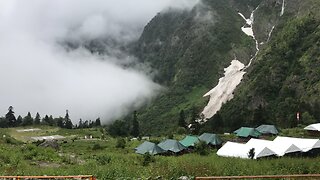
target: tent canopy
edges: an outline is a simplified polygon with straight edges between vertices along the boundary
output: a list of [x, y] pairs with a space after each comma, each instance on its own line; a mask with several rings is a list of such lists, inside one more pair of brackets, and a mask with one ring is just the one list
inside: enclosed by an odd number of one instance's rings
[[181, 152], [182, 151], [187, 148], [188, 147], [186, 147], [179, 142], [179, 141], [171, 139], [166, 139], [168, 140], [163, 141], [158, 144], [159, 147], [167, 151], [171, 151], [175, 153]]
[[228, 157], [235, 157], [248, 159], [248, 152], [250, 151], [249, 147], [244, 144], [237, 143], [228, 141], [217, 151], [217, 155], [219, 156]]
[[214, 145], [221, 145], [222, 143], [222, 141], [218, 135], [209, 133], [203, 133], [200, 137], [199, 135], [199, 139], [202, 141], [206, 142], [207, 144]]
[[293, 144], [298, 147], [298, 148], [302, 150], [302, 152], [307, 152], [311, 150], [311, 149], [320, 148], [320, 140], [318, 139], [313, 139], [301, 138], [285, 137], [279, 136], [274, 139], [274, 142], [283, 143], [285, 143], [284, 142]]
[[135, 149], [136, 151], [135, 152], [139, 154], [143, 154], [148, 153], [152, 155], [161, 154], [159, 153], [163, 153], [166, 151], [164, 150], [155, 144], [147, 141], [144, 142], [136, 148]]
[[183, 140], [179, 141], [180, 143], [186, 147], [195, 146], [195, 144], [199, 142], [199, 140], [197, 136], [186, 136]]
[[277, 135], [278, 133], [278, 131], [274, 125], [261, 125], [255, 129], [260, 132], [262, 134], [270, 134]]
[[317, 124], [311, 124], [304, 128], [306, 130], [316, 131], [320, 131], [320, 123], [315, 123]]
[[255, 137], [257, 138], [262, 134], [254, 128], [244, 127], [242, 127], [237, 130], [233, 132], [239, 137]]

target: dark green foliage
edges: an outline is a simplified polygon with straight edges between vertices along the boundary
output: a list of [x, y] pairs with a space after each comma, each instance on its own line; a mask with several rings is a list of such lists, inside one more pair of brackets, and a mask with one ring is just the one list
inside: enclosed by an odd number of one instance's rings
[[17, 125], [16, 120], [16, 118], [13, 111], [13, 107], [11, 105], [8, 109], [9, 112], [7, 113], [5, 117], [9, 127], [13, 127]]
[[16, 121], [18, 126], [20, 126], [22, 124], [23, 120], [23, 119], [20, 115], [17, 117], [17, 121]]
[[155, 162], [155, 158], [151, 155], [148, 153], [146, 153], [143, 155], [142, 166], [148, 166], [151, 162]]
[[22, 125], [25, 126], [32, 125], [33, 123], [33, 119], [30, 112], [28, 112], [28, 114], [23, 118]]
[[184, 110], [181, 110], [179, 115], [179, 119], [178, 124], [180, 127], [186, 127], [186, 123], [185, 118]]
[[208, 155], [209, 153], [209, 148], [207, 144], [205, 143], [207, 142], [201, 141], [195, 145], [195, 152], [202, 156]]
[[68, 111], [67, 109], [63, 124], [64, 126], [63, 127], [68, 129], [72, 129], [73, 127], [72, 121], [70, 120]]
[[124, 138], [118, 138], [116, 144], [116, 148], [119, 148], [124, 149], [126, 145], [126, 142]]
[[34, 120], [34, 124], [39, 125], [41, 120], [41, 118], [38, 112], [37, 112], [36, 116]]
[[252, 39], [241, 32], [241, 27], [243, 23], [236, 10], [232, 8], [227, 1], [215, 0], [210, 1], [204, 1], [190, 11], [179, 11], [171, 10], [159, 13], [145, 28], [138, 42], [133, 46], [132, 51], [141, 61], [145, 62], [158, 71], [155, 77], [156, 81], [167, 87], [166, 91], [158, 96], [149, 106], [140, 111], [139, 116], [140, 127], [144, 134], [158, 134], [173, 131], [179, 126], [177, 122], [180, 116], [180, 110], [184, 109], [186, 121], [192, 119], [190, 111], [195, 107], [198, 115], [206, 103], [206, 99], [202, 97], [206, 92], [213, 88], [222, 73], [224, 67], [228, 66], [235, 54], [241, 60], [247, 61], [250, 57], [251, 52], [254, 51], [254, 43]]
[[100, 155], [96, 157], [96, 161], [97, 161], [99, 165], [105, 165], [110, 163], [111, 161], [111, 156], [107, 155]]
[[138, 137], [140, 134], [139, 124], [137, 115], [137, 111], [134, 111], [133, 114], [132, 127], [131, 131], [131, 135], [134, 137]]
[[101, 126], [101, 122], [100, 118], [97, 118], [95, 122], [95, 126], [97, 127]]
[[95, 143], [92, 148], [92, 150], [101, 150], [105, 148], [98, 143]]
[[9, 125], [8, 120], [6, 118], [2, 117], [0, 117], [0, 127], [3, 128], [7, 128]]
[[108, 126], [107, 131], [110, 135], [114, 137], [117, 136], [127, 136], [130, 129], [130, 127], [127, 122], [126, 122], [123, 120], [117, 120], [115, 121], [111, 124]]
[[251, 148], [248, 153], [248, 157], [249, 159], [253, 159], [255, 155], [255, 148]]
[[314, 122], [314, 119], [319, 119], [319, 109], [314, 107], [319, 107], [320, 95], [320, 73], [320, 51], [319, 47], [320, 39], [320, 30], [318, 26], [320, 21], [310, 14], [299, 18], [289, 18], [279, 26], [273, 35], [273, 39], [267, 47], [263, 50], [253, 66], [243, 84], [241, 84], [235, 94], [235, 98], [221, 108], [221, 115], [225, 122], [225, 125], [230, 127], [230, 129], [239, 127], [238, 121], [242, 125], [254, 126], [260, 123], [268, 123], [276, 124], [281, 127], [295, 127], [298, 123], [296, 119], [296, 113], [300, 112], [305, 115], [310, 122]]

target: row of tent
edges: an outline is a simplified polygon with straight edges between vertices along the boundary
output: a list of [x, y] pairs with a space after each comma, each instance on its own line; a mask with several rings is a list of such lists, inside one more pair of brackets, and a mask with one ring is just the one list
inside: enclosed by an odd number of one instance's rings
[[244, 138], [252, 137], [257, 138], [261, 136], [262, 135], [277, 135], [278, 133], [278, 132], [277, 128], [273, 125], [262, 125], [256, 128], [244, 127], [242, 127], [233, 132], [237, 135], [236, 136]]
[[225, 157], [249, 158], [249, 151], [253, 149], [254, 151], [254, 159], [258, 159], [258, 158], [274, 156], [281, 157], [285, 155], [292, 154], [297, 154], [306, 153], [313, 154], [320, 150], [320, 139], [310, 139], [300, 138], [286, 137], [278, 136], [272, 141], [252, 138], [245, 144], [230, 142], [225, 143], [217, 152], [217, 155]]
[[168, 153], [173, 153], [175, 154], [180, 153], [189, 149], [193, 147], [198, 143], [202, 141], [206, 142], [207, 145], [212, 146], [220, 146], [222, 143], [222, 139], [221, 141], [220, 137], [215, 134], [207, 133], [203, 133], [200, 137], [194, 136], [186, 136], [183, 140], [179, 141], [171, 139], [168, 139], [161, 142], [158, 145], [154, 143], [147, 141], [144, 142], [136, 148], [135, 147], [135, 152], [139, 154], [144, 154], [148, 153], [152, 155]]

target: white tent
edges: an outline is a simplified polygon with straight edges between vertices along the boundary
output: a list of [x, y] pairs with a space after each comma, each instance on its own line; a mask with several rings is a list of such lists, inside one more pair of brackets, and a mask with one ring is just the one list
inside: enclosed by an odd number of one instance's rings
[[228, 142], [222, 146], [217, 152], [217, 155], [225, 157], [235, 157], [244, 158], [246, 159], [250, 157], [248, 157], [249, 151], [253, 148], [254, 148], [255, 156], [254, 154], [254, 159], [257, 159], [263, 157], [271, 156], [277, 154], [268, 148], [262, 145], [261, 146], [253, 143], [251, 144], [243, 144], [232, 142]]
[[311, 150], [311, 149], [320, 148], [320, 140], [318, 139], [313, 139], [299, 138], [285, 137], [279, 136], [274, 139], [275, 142], [283, 143], [281, 142], [287, 142], [293, 144], [299, 148], [303, 152], [307, 152]]
[[248, 149], [254, 148], [255, 150], [255, 159], [259, 158], [264, 157], [275, 155], [277, 155], [276, 153], [269, 148], [268, 147], [269, 145], [273, 143], [273, 141], [264, 140], [260, 139], [256, 139], [252, 138], [245, 144], [250, 148]]
[[304, 128], [305, 130], [316, 131], [320, 131], [320, 123], [315, 123], [317, 124], [311, 124]]
[[217, 155], [219, 156], [228, 157], [248, 158], [248, 153], [250, 150], [251, 149], [244, 144], [237, 143], [228, 141], [217, 151]]

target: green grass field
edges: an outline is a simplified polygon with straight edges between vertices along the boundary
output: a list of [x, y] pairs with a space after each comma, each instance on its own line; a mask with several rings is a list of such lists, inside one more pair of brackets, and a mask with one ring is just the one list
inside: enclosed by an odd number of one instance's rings
[[[164, 179], [177, 178], [181, 176], [190, 176], [188, 177], [203, 176], [240, 175], [269, 175], [320, 173], [320, 157], [313, 158], [297, 157], [286, 157], [269, 159], [251, 160], [217, 157], [216, 150], [211, 149], [209, 155], [205, 156], [201, 156], [195, 153], [180, 155], [182, 156], [155, 156], [153, 160], [147, 165], [143, 166], [144, 157], [134, 153], [134, 148], [139, 145], [143, 141], [130, 141], [126, 140], [126, 144], [125, 148], [116, 148], [117, 139], [108, 136], [103, 140], [100, 139], [101, 133], [101, 129], [68, 130], [44, 126], [40, 126], [41, 131], [18, 133], [15, 128], [5, 129], [0, 129], [0, 175], [85, 175], [90, 174], [94, 175], [99, 179], [134, 179], [139, 178], [146, 179], [150, 177], [153, 178], [160, 176]], [[58, 134], [68, 137], [64, 140], [59, 142], [60, 147], [59, 150], [37, 146], [29, 142], [23, 140], [36, 135], [50, 135], [52, 134]], [[89, 135], [90, 133], [95, 139], [83, 139], [84, 135]], [[157, 138], [158, 141], [163, 138]], [[5, 133], [6, 137], [2, 137]], [[17, 138], [17, 140], [11, 137]]]

